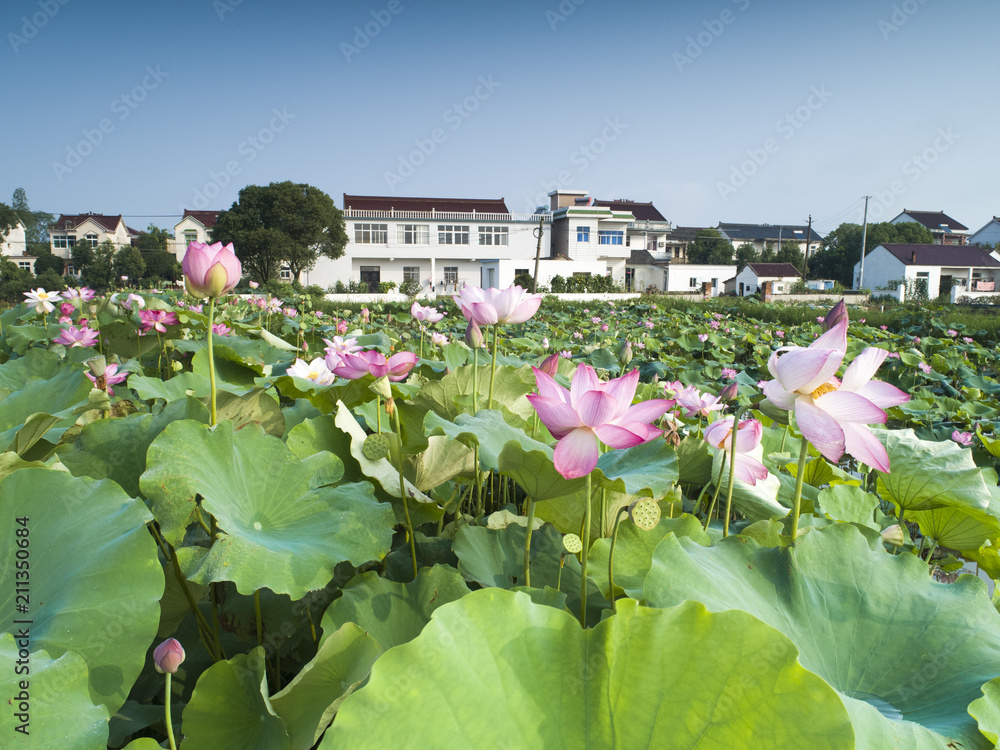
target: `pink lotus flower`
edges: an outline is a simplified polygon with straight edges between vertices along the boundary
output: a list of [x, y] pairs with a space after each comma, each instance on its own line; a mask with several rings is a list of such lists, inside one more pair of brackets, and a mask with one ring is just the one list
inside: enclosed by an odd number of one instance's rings
[[80, 299], [81, 301], [85, 301], [93, 299], [95, 295], [94, 291], [87, 287], [81, 287], [79, 288], [69, 288], [64, 292], [61, 293], [62, 297], [66, 299]]
[[439, 312], [436, 308], [429, 306], [422, 306], [414, 300], [410, 310], [412, 315], [417, 321], [434, 323], [443, 319], [445, 313]]
[[388, 358], [376, 350], [368, 350], [356, 354], [344, 352], [340, 354], [341, 361], [333, 370], [335, 375], [349, 379], [357, 379], [369, 374], [376, 378], [388, 376], [389, 380], [394, 382], [404, 380], [415, 365], [418, 359], [416, 352], [406, 351], [397, 353]]
[[542, 300], [542, 294], [527, 294], [523, 288], [515, 285], [503, 290], [494, 288], [484, 289], [473, 286], [466, 286], [454, 297], [467, 320], [476, 322], [479, 326], [525, 322], [537, 312]]
[[561, 356], [557, 353], [549, 356], [543, 360], [538, 369], [539, 369], [547, 375], [553, 377], [558, 373], [558, 362]]
[[364, 323], [368, 323], [370, 319], [370, 310], [367, 308], [363, 308], [360, 312], [361, 318]]
[[599, 457], [599, 441], [613, 448], [632, 447], [660, 436], [662, 431], [651, 426], [651, 422], [663, 416], [672, 405], [668, 400], [654, 399], [633, 406], [632, 402], [639, 379], [638, 369], [607, 383], [599, 380], [593, 367], [580, 363], [568, 390], [538, 368], [533, 368], [539, 393], [527, 395], [540, 418], [558, 442], [554, 454], [555, 469], [567, 479], [586, 476], [595, 468]]
[[71, 324], [74, 322], [70, 316], [62, 315], [58, 318], [58, 323], [63, 324]]
[[34, 305], [36, 312], [44, 314], [51, 312], [55, 309], [55, 304], [61, 302], [62, 298], [58, 292], [48, 292], [44, 289], [40, 287], [29, 292], [24, 292], [23, 295], [27, 298], [26, 301]]
[[220, 242], [209, 245], [195, 241], [190, 243], [183, 259], [182, 266], [187, 290], [192, 296], [200, 298], [216, 298], [231, 291], [238, 283], [242, 275], [242, 266], [234, 251], [232, 242], [225, 246]]
[[955, 430], [950, 436], [952, 440], [959, 444], [967, 447], [972, 445], [973, 441], [973, 437], [972, 433]]
[[698, 337], [699, 341], [703, 343], [707, 341], [709, 337], [708, 334], [698, 334]]
[[772, 354], [768, 362], [768, 369], [774, 378], [764, 386], [765, 395], [779, 408], [794, 411], [800, 431], [827, 459], [836, 462], [847, 452], [859, 460], [883, 472], [890, 472], [889, 461], [886, 450], [866, 425], [887, 422], [885, 409], [909, 401], [909, 396], [894, 386], [870, 379], [889, 352], [869, 346], [846, 369], [842, 382], [834, 378], [846, 354], [848, 322], [845, 318], [806, 348], [795, 346], [783, 347]]
[[445, 335], [437, 332], [431, 333], [431, 342], [436, 345], [443, 346], [448, 343], [448, 337]]
[[721, 373], [724, 378], [728, 380], [735, 380], [737, 374], [735, 370], [731, 368], [722, 368]]
[[175, 313], [159, 310], [142, 310], [138, 313], [142, 324], [142, 332], [147, 333], [151, 330], [155, 330], [160, 333], [166, 333], [166, 325], [175, 325], [179, 322]]
[[924, 362], [920, 362], [918, 365], [919, 369], [926, 374], [930, 374], [933, 370], [932, 366]]
[[325, 349], [326, 353], [334, 352], [339, 354], [344, 353], [352, 353], [361, 351], [362, 347], [358, 345], [355, 338], [349, 338], [345, 339], [338, 335], [330, 339], [322, 339], [328, 345]]
[[60, 303], [60, 311], [62, 316], [72, 316], [76, 310], [76, 306], [74, 304], [66, 302]]
[[717, 330], [720, 326], [720, 325], [719, 321], [715, 320], [711, 320], [710, 322], [709, 320], [709, 327], [714, 330]]
[[[750, 485], [755, 485], [757, 481], [767, 479], [768, 471], [761, 461], [762, 449], [758, 451], [763, 433], [762, 423], [755, 419], [741, 420], [737, 430], [734, 462], [735, 478]], [[726, 451], [727, 460], [732, 448], [734, 417], [727, 417], [712, 423], [705, 429], [704, 438], [714, 449]]]
[[295, 318], [298, 314], [298, 310], [294, 308], [284, 308], [282, 311], [283, 315], [290, 318]]
[[97, 332], [85, 327], [81, 328], [77, 328], [71, 325], [62, 331], [58, 337], [53, 339], [53, 343], [61, 344], [68, 347], [90, 347], [97, 344], [99, 336]]
[[329, 369], [323, 358], [315, 358], [309, 363], [297, 357], [293, 364], [287, 369], [286, 374], [293, 376], [311, 380], [315, 382], [319, 385], [329, 385], [334, 381], [335, 377], [334, 373]]
[[485, 340], [480, 327], [473, 320], [469, 320], [465, 336], [465, 340], [468, 346], [474, 349], [483, 347], [485, 343]]
[[230, 336], [231, 332], [231, 328], [225, 324], [220, 323], [218, 324], [212, 324], [212, 330], [214, 334], [221, 336]]
[[603, 332], [608, 332], [609, 328], [608, 324], [602, 324], [599, 329]]
[[338, 320], [336, 324], [336, 328], [337, 334], [342, 335], [346, 333], [348, 329], [348, 323], [344, 320]]
[[174, 674], [185, 659], [185, 652], [179, 641], [173, 638], [169, 638], [161, 643], [153, 652], [154, 666], [157, 672]]
[[192, 312], [199, 313], [199, 314], [203, 312], [203, 305], [199, 304], [195, 305], [193, 304], [189, 304], [187, 309]]
[[133, 293], [129, 293], [126, 298], [121, 304], [126, 309], [130, 311], [136, 311], [144, 308], [146, 303], [144, 298], [139, 295]]
[[710, 393], [699, 392], [694, 386], [688, 386], [677, 394], [676, 402], [684, 411], [686, 417], [706, 417], [713, 411], [722, 410], [724, 407], [719, 397]]
[[249, 288], [254, 289], [260, 288], [259, 287], [259, 283], [252, 280], [248, 282]]
[[[107, 393], [112, 396], [115, 395], [112, 386], [123, 382], [128, 378], [129, 373], [118, 374], [118, 365], [113, 363], [106, 365], [104, 376], [107, 388]], [[85, 372], [86, 376], [97, 386], [97, 378], [90, 372]]]
[[948, 329], [946, 333], [950, 337], [955, 337], [958, 335], [958, 331], [953, 329]]

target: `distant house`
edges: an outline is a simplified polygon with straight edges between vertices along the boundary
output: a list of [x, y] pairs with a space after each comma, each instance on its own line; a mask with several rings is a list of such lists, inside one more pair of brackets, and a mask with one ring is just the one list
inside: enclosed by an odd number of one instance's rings
[[689, 248], [694, 242], [699, 231], [702, 231], [703, 227], [678, 227], [673, 228], [664, 238], [665, 248], [666, 253], [673, 263], [686, 263], [687, 261]]
[[727, 223], [719, 222], [718, 229], [721, 235], [732, 243], [734, 249], [744, 244], [750, 244], [760, 253], [769, 245], [773, 245], [776, 250], [790, 242], [794, 242], [800, 252], [805, 253], [807, 249], [810, 257], [822, 247], [823, 237], [806, 225], [783, 225]]
[[185, 209], [182, 219], [174, 227], [174, 238], [168, 241], [167, 250], [173, 253], [179, 262], [182, 261], [190, 242], [195, 241], [206, 244], [210, 243], [210, 231], [215, 224], [221, 211]]
[[[865, 256], [863, 286], [873, 289], [894, 287], [899, 282], [925, 282], [928, 296], [932, 298], [942, 294], [949, 294], [955, 285], [970, 291], [991, 292], [1000, 289], [1000, 261], [995, 253], [989, 253], [976, 246], [948, 247], [935, 244], [880, 244]], [[855, 279], [860, 274], [860, 262], [855, 265]]]
[[76, 215], [60, 215], [57, 221], [49, 227], [51, 253], [66, 260], [66, 272], [73, 275], [74, 271], [71, 260], [71, 252], [77, 243], [88, 243], [95, 248], [106, 241], [110, 241], [116, 248], [129, 246], [139, 235], [138, 231], [129, 227], [125, 224], [121, 215], [107, 215], [89, 213]]
[[968, 237], [968, 244], [986, 247], [993, 248], [1000, 242], [1000, 217], [994, 216], [987, 224]]
[[934, 244], [943, 245], [966, 245], [968, 238], [968, 228], [941, 211], [921, 211], [904, 209], [901, 213], [889, 221], [895, 224], [909, 222], [916, 222], [930, 230], [934, 240]]
[[0, 255], [14, 263], [20, 268], [34, 272], [34, 265], [35, 257], [27, 254], [26, 228], [22, 222], [18, 221], [17, 225], [10, 229], [4, 237], [0, 239]]
[[772, 293], [777, 294], [787, 293], [792, 284], [801, 280], [801, 274], [791, 263], [751, 263], [746, 265], [736, 274], [735, 278], [727, 280], [725, 286], [726, 293], [734, 292], [741, 297], [761, 292], [764, 282], [772, 282]]

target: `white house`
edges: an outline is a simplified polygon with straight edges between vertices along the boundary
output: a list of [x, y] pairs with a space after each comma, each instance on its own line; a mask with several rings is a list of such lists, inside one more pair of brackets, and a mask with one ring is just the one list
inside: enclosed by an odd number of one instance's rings
[[60, 215], [58, 220], [49, 227], [51, 253], [66, 260], [66, 273], [72, 274], [74, 270], [70, 260], [72, 248], [79, 242], [87, 242], [94, 248], [109, 239], [116, 248], [129, 246], [134, 238], [139, 237], [139, 232], [127, 226], [120, 215], [113, 216], [89, 213], [77, 215]]
[[934, 239], [934, 244], [945, 245], [966, 245], [968, 238], [968, 227], [953, 219], [942, 211], [923, 211], [904, 209], [901, 213], [889, 221], [894, 224], [909, 222], [916, 222], [929, 229]]
[[987, 224], [969, 236], [968, 240], [969, 244], [983, 246], [993, 248], [1000, 242], [1000, 217], [994, 216]]
[[801, 273], [790, 263], [750, 263], [745, 265], [733, 279], [727, 279], [725, 288], [727, 292], [734, 292], [739, 296], [747, 296], [761, 291], [765, 282], [772, 282], [772, 294], [785, 294], [793, 284], [801, 280]]
[[[976, 246], [945, 246], [934, 244], [880, 244], [865, 256], [863, 285], [874, 290], [878, 288], [895, 290], [900, 282], [925, 282], [928, 297], [933, 298], [941, 294], [950, 294], [952, 286], [959, 286], [973, 292], [994, 292], [1000, 288], [1000, 261], [995, 253], [991, 254]], [[860, 275], [860, 262], [855, 265], [855, 279]]]
[[190, 242], [194, 241], [209, 244], [211, 240], [209, 234], [221, 211], [205, 210], [195, 210], [185, 209], [182, 219], [174, 227], [174, 238], [168, 241], [167, 250], [175, 255], [178, 261], [182, 261]]
[[806, 225], [782, 225], [727, 223], [719, 222], [718, 229], [722, 237], [730, 241], [735, 249], [744, 244], [751, 244], [759, 254], [770, 244], [777, 249], [793, 242], [800, 252], [805, 253], [807, 249], [810, 257], [822, 247], [823, 237]]
[[15, 263], [19, 268], [34, 271], [34, 265], [35, 257], [27, 254], [26, 228], [22, 222], [18, 221], [16, 225], [8, 230], [7, 234], [0, 238], [0, 255]]
[[[723, 288], [722, 281], [736, 272], [736, 265], [682, 264], [669, 264], [663, 270], [662, 289], [666, 292], [700, 292], [703, 288], [703, 284], [710, 283], [710, 296], [714, 297], [722, 293]], [[641, 291], [637, 285], [636, 290]]]

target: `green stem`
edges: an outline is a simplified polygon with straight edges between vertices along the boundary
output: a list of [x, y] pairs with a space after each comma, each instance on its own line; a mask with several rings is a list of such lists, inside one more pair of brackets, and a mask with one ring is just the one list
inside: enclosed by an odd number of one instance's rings
[[528, 500], [528, 510], [527, 523], [523, 561], [524, 579], [524, 586], [530, 586], [530, 548], [535, 512], [535, 501], [529, 497]]
[[586, 483], [585, 506], [581, 568], [581, 592], [580, 617], [581, 627], [586, 628], [587, 581], [587, 569], [590, 539], [590, 531], [592, 511], [592, 475], [588, 472]]
[[731, 512], [735, 473], [735, 457], [738, 431], [740, 421], [744, 408], [742, 407], [735, 411], [733, 429], [730, 435], [731, 440], [730, 453], [730, 461], [724, 522], [723, 523], [723, 538], [727, 537]]
[[800, 515], [802, 490], [805, 470], [805, 466], [808, 455], [808, 442], [803, 435], [801, 439], [800, 455], [798, 462], [793, 508], [792, 522], [790, 534], [793, 546], [796, 540]]
[[473, 390], [472, 394], [473, 400], [473, 415], [477, 414], [478, 408], [478, 349], [472, 349], [473, 363]]
[[420, 329], [420, 335], [419, 358], [421, 359], [423, 358], [424, 338], [425, 331], [423, 326], [421, 324]]
[[[905, 510], [901, 505], [897, 516], [900, 529], [903, 535], [903, 542], [905, 545], [905, 539], [907, 530], [904, 522]], [[894, 550], [893, 554], [897, 556], [902, 548], [902, 544]]]
[[[707, 533], [712, 516], [715, 510], [715, 506], [721, 489], [721, 482], [718, 482], [715, 487], [715, 490], [707, 512], [704, 524], [704, 529]], [[725, 468], [726, 458], [724, 453], [723, 458], [723, 464], [720, 468], [720, 479], [721, 477], [721, 473]]]
[[783, 452], [786, 440], [789, 430], [790, 426], [786, 425], [783, 433], [781, 442], [779, 452]]
[[256, 626], [257, 638], [259, 647], [263, 645], [263, 636], [262, 619], [260, 595], [260, 589], [254, 590], [254, 605]]
[[926, 558], [929, 568], [929, 572], [932, 576], [936, 566], [933, 564], [932, 559], [933, 555], [937, 548], [938, 544], [937, 540], [933, 540], [929, 551]]
[[214, 323], [215, 303], [215, 298], [210, 296], [209, 301], [207, 345], [210, 385], [210, 412], [211, 426], [216, 426], [217, 422], [217, 396], [213, 341], [214, 335], [213, 327]]
[[493, 328], [494, 332], [492, 348], [492, 361], [489, 394], [487, 408], [492, 410], [496, 369], [497, 354], [499, 330], [499, 324], [494, 324]]
[[377, 426], [376, 433], [381, 433], [381, 412], [382, 414], [381, 400], [380, 396], [376, 393], [376, 414]]
[[400, 449], [397, 465], [400, 491], [403, 501], [407, 531], [409, 538], [414, 579], [416, 580], [418, 573], [414, 532], [408, 506], [408, 494], [405, 488], [402, 461], [402, 448], [403, 442], [398, 413], [398, 408], [393, 408], [393, 418], [396, 432], [399, 439]]
[[618, 530], [623, 511], [627, 513], [627, 509], [619, 509], [614, 524], [611, 536], [611, 542], [609, 554], [608, 572], [609, 576], [609, 595], [611, 600], [612, 612], [616, 614], [616, 600], [614, 590], [613, 569], [615, 548]]
[[165, 721], [170, 750], [177, 750], [176, 744], [173, 731], [171, 713], [171, 708], [172, 674], [166, 671], [165, 692]]

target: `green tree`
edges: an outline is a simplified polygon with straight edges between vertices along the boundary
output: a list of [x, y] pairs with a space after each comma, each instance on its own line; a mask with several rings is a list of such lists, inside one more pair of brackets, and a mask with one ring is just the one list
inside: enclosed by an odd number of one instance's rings
[[74, 265], [82, 277], [85, 284], [99, 290], [108, 289], [114, 285], [115, 276], [114, 265], [115, 247], [110, 240], [105, 240], [96, 248], [86, 248], [87, 253], [83, 254], [90, 260], [83, 267], [77, 266], [77, 251], [81, 246], [74, 247], [73, 254]]
[[167, 242], [173, 235], [166, 230], [160, 228], [151, 223], [145, 232], [140, 232], [134, 243], [135, 247], [144, 252], [155, 251], [167, 251]]
[[138, 285], [146, 270], [146, 265], [141, 252], [138, 248], [130, 245], [122, 247], [115, 252], [113, 259], [113, 269], [116, 282], [126, 276], [128, 285]]
[[[809, 264], [809, 277], [814, 278], [824, 278], [838, 281], [846, 287], [854, 287], [854, 266], [861, 260], [861, 246], [863, 226], [853, 223], [843, 223], [836, 229], [830, 232], [824, 240], [823, 249], [811, 256]], [[880, 244], [904, 243], [917, 244], [932, 244], [933, 237], [929, 229], [915, 222], [907, 222], [896, 224], [888, 222], [868, 224], [865, 240], [865, 254], [869, 253]]]
[[75, 270], [78, 275], [82, 275], [84, 270], [95, 261], [95, 250], [88, 240], [76, 244], [70, 251], [70, 256]]
[[38, 254], [34, 266], [34, 272], [37, 275], [50, 271], [61, 276], [64, 272], [65, 268], [65, 260], [48, 251], [48, 252]]
[[233, 243], [235, 250], [245, 269], [254, 280], [264, 283], [277, 276], [282, 262], [289, 265], [295, 280], [302, 271], [310, 269], [321, 255], [333, 259], [341, 256], [348, 239], [343, 215], [327, 194], [313, 186], [286, 181], [265, 186], [248, 185], [240, 191], [238, 199], [229, 210], [221, 212], [211, 232], [212, 242]]
[[743, 243], [737, 247], [735, 255], [736, 262], [739, 268], [741, 268], [750, 263], [757, 262], [759, 258], [759, 254], [755, 247], [750, 243]]
[[12, 198], [12, 207], [24, 225], [26, 230], [27, 247], [25, 253], [31, 255], [39, 255], [43, 253], [45, 248], [50, 248], [49, 235], [49, 227], [54, 221], [54, 215], [46, 212], [34, 211], [30, 209], [25, 189], [19, 187], [14, 190]]
[[144, 279], [153, 280], [176, 281], [181, 277], [182, 272], [181, 267], [173, 253], [165, 251], [155, 251], [153, 252], [143, 252], [142, 257], [145, 263], [145, 269]]
[[723, 238], [717, 229], [707, 228], [698, 231], [695, 239], [688, 251], [688, 262], [699, 264], [715, 264], [724, 265], [733, 263], [733, 246], [729, 241]]

